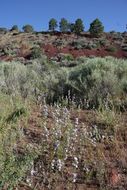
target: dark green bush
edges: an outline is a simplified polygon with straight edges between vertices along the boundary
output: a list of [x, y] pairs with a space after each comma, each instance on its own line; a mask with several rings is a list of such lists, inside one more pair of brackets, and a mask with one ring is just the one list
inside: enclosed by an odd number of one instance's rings
[[34, 47], [36, 48], [33, 48], [31, 52], [30, 57], [32, 59], [40, 58], [42, 54], [42, 52], [40, 48]]
[[113, 46], [109, 46], [111, 47], [107, 47], [106, 50], [110, 52], [116, 52], [117, 50], [117, 48]]
[[97, 48], [97, 43], [93, 42], [94, 41], [80, 40], [76, 40], [74, 41], [70, 44], [70, 45], [74, 47], [76, 49], [92, 49]]
[[100, 41], [100, 45], [105, 46], [107, 43], [106, 39], [101, 39]]

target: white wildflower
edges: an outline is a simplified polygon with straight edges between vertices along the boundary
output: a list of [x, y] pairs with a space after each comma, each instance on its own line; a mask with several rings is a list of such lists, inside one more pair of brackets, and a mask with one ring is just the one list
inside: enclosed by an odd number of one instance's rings
[[74, 184], [77, 180], [77, 173], [73, 173], [73, 182]]
[[75, 124], [78, 125], [79, 123], [79, 119], [77, 117], [75, 120]]

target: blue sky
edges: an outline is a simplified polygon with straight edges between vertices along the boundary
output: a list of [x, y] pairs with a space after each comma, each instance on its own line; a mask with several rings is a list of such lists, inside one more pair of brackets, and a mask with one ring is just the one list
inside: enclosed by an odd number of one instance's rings
[[28, 24], [30, 24], [34, 26], [35, 30], [39, 31], [40, 30], [47, 30], [48, 28], [48, 22], [51, 17], [55, 18], [59, 21], [63, 17], [67, 19], [71, 22], [74, 22], [77, 18], [81, 18], [84, 22], [85, 28], [85, 30], [88, 30], [90, 24], [95, 18], [99, 18], [103, 23], [105, 27], [105, 31], [109, 31], [113, 30], [120, 31], [122, 32], [126, 30], [127, 18], [127, 0], [0, 0], [0, 8], [1, 6], [0, 15], [0, 27], [4, 27], [11, 28], [11, 26], [17, 24], [20, 28], [21, 29], [23, 25]]

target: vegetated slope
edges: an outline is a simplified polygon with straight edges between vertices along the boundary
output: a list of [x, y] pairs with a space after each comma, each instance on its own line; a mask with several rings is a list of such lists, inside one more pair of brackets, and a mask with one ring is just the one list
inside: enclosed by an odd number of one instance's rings
[[[37, 57], [42, 54], [48, 55], [47, 56], [51, 59], [60, 62], [60, 61], [65, 53], [66, 54], [72, 55], [72, 58], [75, 58], [83, 56], [90, 57], [98, 57], [113, 56], [119, 58], [127, 58], [127, 34], [126, 32], [122, 33], [112, 32], [108, 33], [104, 33], [100, 38], [92, 38], [88, 32], [81, 33], [81, 35], [76, 36], [78, 35], [71, 33], [50, 32], [36, 33], [22, 33], [8, 32], [4, 34], [0, 34], [0, 59], [3, 60], [19, 60], [23, 62], [30, 60]], [[31, 55], [34, 53], [34, 56]]]
[[[127, 90], [127, 60], [123, 60], [110, 57], [89, 59], [83, 57], [77, 60], [77, 66], [73, 67], [66, 67], [55, 63], [44, 57], [40, 59], [34, 60], [32, 64], [25, 65], [18, 62], [2, 62], [0, 65], [0, 186], [2, 190], [14, 189], [23, 190], [29, 190], [33, 189], [38, 190], [59, 190], [70, 189], [83, 190], [126, 190], [127, 184]], [[73, 61], [69, 60], [68, 63]]]

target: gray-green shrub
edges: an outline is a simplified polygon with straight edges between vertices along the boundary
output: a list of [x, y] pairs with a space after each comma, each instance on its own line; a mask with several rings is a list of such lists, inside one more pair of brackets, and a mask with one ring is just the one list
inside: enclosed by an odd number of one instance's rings
[[73, 69], [70, 73], [69, 79], [69, 83], [71, 87], [72, 94], [75, 94], [78, 102], [81, 98], [83, 102], [86, 99], [90, 102], [91, 106], [98, 106], [100, 101], [104, 101], [103, 102], [109, 98], [110, 98], [114, 101], [117, 99], [119, 102], [124, 93], [123, 88], [123, 78], [125, 81], [125, 79], [127, 75], [127, 61], [114, 59], [115, 58], [99, 58], [89, 59], [80, 65]]
[[36, 60], [30, 65], [23, 65], [19, 63], [1, 63], [0, 68], [0, 91], [9, 94], [20, 95], [24, 98], [30, 96], [35, 98], [39, 95], [44, 96], [49, 103], [57, 102], [68, 96], [69, 91], [72, 100], [75, 95], [75, 100], [77, 105], [81, 104], [84, 108], [85, 101], [89, 102], [89, 107], [98, 107], [100, 103], [104, 103], [106, 101], [113, 101], [117, 105], [123, 106], [127, 106], [126, 90], [127, 72], [127, 61], [125, 60], [116, 59], [111, 57], [101, 58], [95, 58], [91, 59], [87, 58], [77, 59], [75, 67], [68, 67], [60, 66], [54, 62], [49, 62], [46, 57]]

